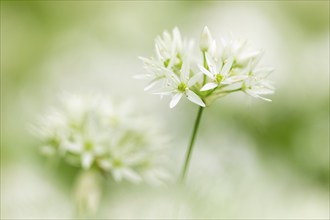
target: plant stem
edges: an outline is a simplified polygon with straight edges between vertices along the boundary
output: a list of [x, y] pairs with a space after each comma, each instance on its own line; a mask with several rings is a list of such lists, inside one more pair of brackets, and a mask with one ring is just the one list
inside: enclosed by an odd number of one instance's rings
[[181, 175], [180, 179], [180, 183], [183, 183], [185, 179], [187, 172], [191, 155], [195, 140], [196, 136], [200, 121], [202, 113], [204, 108], [203, 107], [199, 107], [199, 109], [195, 122], [192, 135], [190, 140], [186, 154], [186, 156], [184, 166]]
[[[204, 68], [208, 69], [207, 63], [206, 60], [206, 53], [207, 52], [203, 51], [203, 64]], [[207, 75], [203, 74], [203, 85], [205, 85], [206, 81], [206, 76]]]
[[231, 93], [239, 91], [242, 91], [242, 88], [236, 88], [238, 89], [227, 90], [217, 91], [213, 93], [216, 95], [223, 93]]

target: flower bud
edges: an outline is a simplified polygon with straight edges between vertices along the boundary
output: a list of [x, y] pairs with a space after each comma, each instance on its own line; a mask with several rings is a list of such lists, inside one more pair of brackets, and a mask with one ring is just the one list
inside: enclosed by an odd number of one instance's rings
[[203, 52], [208, 50], [211, 45], [213, 41], [213, 39], [209, 30], [207, 26], [205, 26], [201, 35], [200, 42], [200, 48], [202, 52], [203, 50]]

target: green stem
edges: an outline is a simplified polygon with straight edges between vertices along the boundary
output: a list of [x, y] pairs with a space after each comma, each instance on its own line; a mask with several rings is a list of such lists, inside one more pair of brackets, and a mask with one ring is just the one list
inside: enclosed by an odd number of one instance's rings
[[184, 166], [181, 175], [180, 182], [183, 183], [185, 179], [187, 172], [191, 155], [195, 140], [196, 136], [200, 121], [202, 113], [204, 108], [203, 107], [199, 107], [199, 109], [195, 122], [192, 135], [190, 141], [189, 146], [188, 144], [188, 149], [186, 153], [186, 156]]
[[[203, 64], [204, 68], [208, 69], [207, 63], [206, 60], [206, 53], [207, 52], [203, 51]], [[203, 74], [203, 85], [205, 85], [206, 81], [206, 76], [207, 75]]]
[[236, 88], [238, 89], [228, 90], [217, 91], [212, 94], [215, 94], [216, 95], [224, 93], [231, 93], [235, 92], [240, 91], [243, 89], [241, 88]]

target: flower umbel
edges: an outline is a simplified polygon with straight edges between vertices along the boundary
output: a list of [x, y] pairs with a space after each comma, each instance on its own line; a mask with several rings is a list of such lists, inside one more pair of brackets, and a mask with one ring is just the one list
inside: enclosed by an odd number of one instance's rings
[[[158, 36], [155, 41], [155, 48], [156, 56], [149, 58], [139, 57], [143, 62], [147, 73], [137, 78], [149, 79], [149, 83], [144, 90], [149, 90], [153, 89], [152, 93], [162, 95], [160, 96], [168, 95], [172, 96], [170, 103], [171, 108], [177, 105], [183, 96], [186, 96], [188, 100], [202, 107], [208, 106], [215, 100], [231, 93], [241, 91], [253, 97], [260, 98], [267, 101], [272, 101], [262, 96], [274, 93], [274, 89], [270, 81], [266, 80], [270, 72], [267, 68], [263, 68], [258, 66], [260, 60], [262, 55], [262, 51], [250, 51], [246, 45], [246, 41], [231, 39], [221, 39], [220, 44], [215, 41], [206, 26], [202, 32], [200, 39], [199, 47], [194, 50], [194, 44], [190, 41], [183, 40], [177, 27], [175, 27], [171, 34], [165, 30], [162, 37]], [[194, 54], [193, 51], [198, 51], [199, 48], [199, 54]], [[260, 70], [266, 70], [266, 73]]]
[[128, 104], [115, 105], [109, 99], [96, 95], [80, 96], [67, 94], [63, 98], [61, 107], [51, 112], [43, 118], [37, 132], [43, 143], [42, 152], [47, 155], [61, 158], [68, 163], [87, 171], [91, 169], [107, 173], [112, 175], [115, 181], [120, 181], [124, 179], [136, 183], [143, 181], [154, 183], [159, 183], [167, 174], [161, 165], [162, 157], [160, 156], [163, 144], [166, 144], [166, 140], [161, 133], [156, 121], [148, 117], [142, 117], [134, 112], [132, 106]]

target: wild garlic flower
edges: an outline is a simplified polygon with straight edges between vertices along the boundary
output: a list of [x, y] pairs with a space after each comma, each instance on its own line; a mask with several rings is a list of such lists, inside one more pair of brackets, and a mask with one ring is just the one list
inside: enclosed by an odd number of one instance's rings
[[167, 177], [167, 173], [163, 169], [161, 165], [163, 160], [161, 151], [166, 141], [154, 119], [146, 117], [142, 117], [135, 113], [134, 106], [127, 104], [116, 105], [106, 98], [96, 95], [81, 96], [68, 94], [62, 98], [62, 108], [54, 109], [47, 115], [43, 119], [38, 129], [38, 134], [41, 138], [43, 143], [42, 148], [42, 152], [49, 156], [60, 158], [76, 167], [80, 167], [84, 170], [88, 170], [92, 169], [111, 174], [116, 182], [125, 179], [136, 183], [145, 180], [149, 182], [156, 183]]
[[225, 85], [229, 85], [233, 83], [241, 81], [247, 78], [247, 76], [243, 75], [238, 75], [230, 76], [229, 72], [233, 64], [233, 57], [231, 57], [227, 60], [220, 64], [224, 66], [220, 67], [217, 67], [217, 63], [207, 54], [206, 55], [206, 62], [209, 68], [209, 70], [204, 67], [200, 65], [199, 64], [199, 68], [203, 74], [204, 73], [211, 81], [211, 82], [205, 84], [201, 89], [201, 91], [207, 91], [213, 89], [217, 87], [221, 84]]
[[190, 78], [189, 75], [189, 63], [185, 61], [182, 65], [180, 72], [180, 78], [172, 71], [167, 69], [165, 70], [167, 75], [167, 84], [166, 89], [157, 93], [163, 95], [174, 94], [170, 103], [170, 108], [172, 108], [179, 102], [183, 95], [184, 95], [192, 102], [203, 107], [205, 107], [205, 105], [199, 96], [193, 92], [190, 88], [192, 88], [196, 83], [199, 79], [201, 75], [200, 74], [196, 74], [196, 75]]
[[246, 79], [242, 85], [242, 91], [246, 92], [248, 94], [253, 97], [260, 98], [266, 101], [271, 101], [271, 100], [262, 96], [263, 95], [273, 94], [274, 88], [271, 81], [267, 80], [266, 77], [274, 70], [271, 68], [265, 68], [261, 69], [257, 69], [253, 71], [255, 72], [250, 71], [250, 76], [247, 81]]
[[163, 34], [163, 37], [158, 36], [155, 41], [155, 50], [157, 57], [158, 60], [166, 67], [176, 65], [181, 62], [180, 61], [179, 57], [182, 52], [183, 46], [183, 42], [178, 28], [174, 28], [172, 32], [172, 37], [166, 30]]
[[194, 48], [193, 41], [187, 41], [183, 40], [177, 27], [175, 27], [170, 36], [169, 32], [165, 31], [162, 37], [158, 36], [155, 42], [155, 48], [156, 56], [149, 58], [140, 57], [144, 64], [144, 67], [147, 73], [136, 77], [150, 80], [144, 90], [152, 90], [153, 94], [172, 96], [170, 103], [170, 108], [175, 107], [184, 95], [188, 100], [200, 106], [204, 107], [209, 105], [215, 100], [228, 94], [240, 91], [245, 93], [253, 97], [260, 98], [267, 101], [272, 101], [262, 96], [274, 93], [274, 88], [271, 82], [266, 79], [271, 71], [270, 68], [259, 67], [258, 65], [262, 55], [262, 51], [250, 51], [247, 47], [246, 41], [231, 39], [221, 39], [219, 45], [213, 38], [208, 28], [206, 26], [201, 35], [198, 49], [200, 52], [196, 54], [192, 51], [199, 51]]

